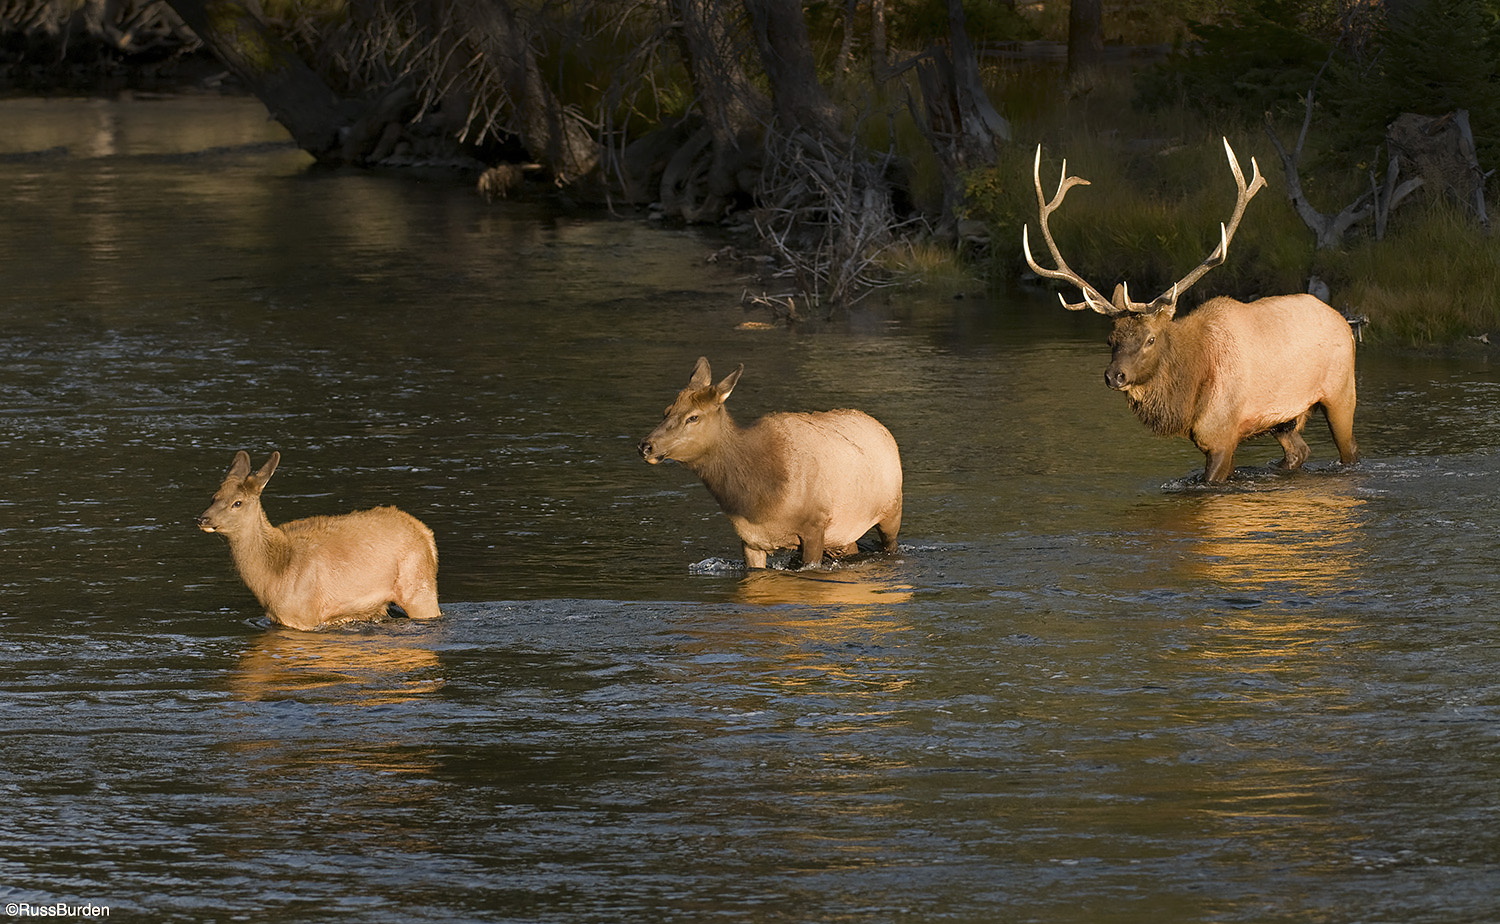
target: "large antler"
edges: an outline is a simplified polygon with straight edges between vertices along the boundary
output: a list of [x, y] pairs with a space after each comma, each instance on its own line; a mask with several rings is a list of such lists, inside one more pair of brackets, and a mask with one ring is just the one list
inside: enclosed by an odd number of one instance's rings
[[1023, 250], [1028, 264], [1038, 275], [1070, 283], [1080, 289], [1085, 301], [1069, 304], [1059, 292], [1059, 299], [1067, 310], [1078, 310], [1088, 307], [1099, 313], [1112, 316], [1121, 313], [1110, 305], [1099, 292], [1069, 268], [1061, 255], [1052, 235], [1048, 223], [1049, 216], [1061, 203], [1070, 188], [1080, 185], [1090, 185], [1086, 179], [1067, 176], [1064, 159], [1058, 189], [1050, 203], [1045, 199], [1040, 180], [1041, 145], [1038, 145], [1034, 163], [1033, 178], [1038, 200], [1041, 232], [1057, 268], [1049, 270], [1039, 265], [1034, 259], [1029, 248], [1029, 225], [1023, 226]]
[[1221, 223], [1221, 242], [1202, 263], [1144, 309], [1146, 314], [1162, 310], [1175, 311], [1178, 297], [1210, 270], [1224, 262], [1227, 256], [1228, 247], [1239, 225], [1249, 201], [1266, 184], [1256, 161], [1252, 156], [1253, 177], [1247, 186], [1237, 158], [1226, 137], [1224, 142], [1227, 158], [1237, 186], [1237, 202], [1228, 224]]
[[1050, 215], [1060, 204], [1068, 189], [1078, 185], [1089, 185], [1087, 180], [1067, 176], [1065, 160], [1058, 191], [1050, 203], [1046, 201], [1041, 188], [1039, 173], [1041, 151], [1038, 145], [1034, 171], [1034, 183], [1037, 191], [1042, 232], [1058, 269], [1048, 270], [1038, 265], [1030, 254], [1027, 228], [1023, 228], [1023, 247], [1029, 267], [1040, 275], [1068, 282], [1078, 287], [1084, 294], [1084, 302], [1070, 304], [1059, 296], [1064, 306], [1072, 311], [1088, 307], [1102, 314], [1113, 316], [1126, 313], [1151, 314], [1164, 310], [1174, 314], [1179, 296], [1211, 269], [1224, 262], [1229, 244], [1235, 234], [1249, 201], [1266, 184], [1256, 161], [1252, 156], [1253, 177], [1247, 185], [1235, 153], [1225, 137], [1224, 146], [1237, 188], [1237, 202], [1228, 224], [1221, 223], [1221, 242], [1204, 261], [1151, 303], [1135, 302], [1129, 299], [1127, 285], [1123, 282], [1119, 284], [1108, 302], [1093, 288], [1067, 266], [1055, 244], [1047, 224]]

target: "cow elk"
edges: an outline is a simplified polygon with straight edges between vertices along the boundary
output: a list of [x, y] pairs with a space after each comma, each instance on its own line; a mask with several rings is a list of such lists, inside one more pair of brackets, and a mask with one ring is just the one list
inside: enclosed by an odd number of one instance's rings
[[1280, 466], [1290, 471], [1301, 467], [1311, 452], [1300, 434], [1314, 405], [1322, 408], [1343, 463], [1354, 463], [1359, 458], [1352, 428], [1356, 400], [1353, 334], [1344, 316], [1314, 296], [1305, 294], [1272, 296], [1245, 303], [1226, 297], [1214, 297], [1179, 319], [1174, 318], [1179, 296], [1212, 268], [1222, 263], [1249, 201], [1265, 184], [1253, 157], [1253, 180], [1247, 185], [1237, 159], [1226, 138], [1225, 148], [1238, 191], [1236, 206], [1215, 250], [1198, 266], [1151, 303], [1133, 302], [1123, 281], [1108, 301], [1065, 263], [1047, 222], [1070, 189], [1089, 181], [1067, 175], [1065, 161], [1058, 189], [1050, 202], [1043, 193], [1040, 176], [1041, 150], [1038, 146], [1034, 169], [1041, 232], [1057, 268], [1048, 270], [1037, 264], [1029, 248], [1029, 229], [1023, 230], [1023, 248], [1028, 264], [1038, 275], [1067, 282], [1082, 291], [1083, 301], [1062, 304], [1071, 311], [1087, 307], [1114, 319], [1111, 361], [1105, 372], [1106, 385], [1124, 392], [1137, 418], [1159, 435], [1188, 437], [1206, 456], [1205, 481], [1222, 483], [1234, 472], [1234, 453], [1240, 441], [1269, 431], [1284, 448]]
[[201, 530], [225, 536], [238, 572], [273, 622], [299, 629], [312, 629], [332, 623], [385, 616], [392, 604], [412, 618], [426, 619], [440, 616], [437, 593], [437, 551], [433, 533], [416, 518], [394, 507], [385, 506], [334, 516], [316, 516], [272, 526], [263, 510], [260, 496], [279, 463], [279, 452], [272, 452], [267, 462], [252, 475], [249, 454], [239, 451], [208, 508], [196, 519]]
[[747, 568], [765, 568], [768, 554], [784, 548], [799, 548], [804, 566], [821, 566], [825, 552], [836, 558], [853, 551], [858, 540], [873, 527], [879, 531], [885, 552], [895, 551], [902, 515], [902, 470], [897, 444], [887, 428], [860, 410], [844, 409], [810, 413], [773, 413], [744, 428], [736, 424], [724, 406], [743, 371], [743, 365], [714, 385], [708, 359], [699, 357], [688, 384], [666, 410], [663, 421], [637, 447], [649, 464], [675, 459], [699, 477], [730, 520], [742, 543]]

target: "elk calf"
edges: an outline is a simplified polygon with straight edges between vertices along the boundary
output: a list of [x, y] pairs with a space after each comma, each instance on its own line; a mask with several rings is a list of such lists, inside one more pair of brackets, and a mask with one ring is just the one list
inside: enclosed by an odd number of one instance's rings
[[663, 421], [637, 447], [650, 465], [669, 459], [680, 462], [698, 475], [730, 520], [742, 543], [747, 568], [765, 568], [768, 554], [782, 548], [799, 548], [804, 566], [820, 566], [825, 552], [835, 556], [852, 552], [858, 539], [873, 527], [879, 530], [885, 552], [895, 551], [902, 513], [902, 471], [897, 444], [885, 426], [861, 411], [846, 409], [812, 413], [774, 413], [744, 428], [734, 422], [724, 405], [743, 371], [743, 364], [715, 386], [707, 358], [699, 358], [688, 384], [666, 410]]
[[1237, 202], [1228, 225], [1221, 225], [1221, 242], [1203, 262], [1151, 303], [1133, 302], [1124, 283], [1118, 285], [1109, 301], [1065, 264], [1047, 222], [1070, 188], [1089, 181], [1067, 176], [1065, 161], [1058, 190], [1050, 202], [1044, 196], [1039, 175], [1041, 152], [1039, 146], [1033, 171], [1042, 232], [1056, 268], [1044, 269], [1031, 256], [1028, 231], [1023, 229], [1023, 249], [1028, 263], [1039, 275], [1067, 282], [1082, 291], [1084, 301], [1062, 305], [1072, 311], [1087, 307], [1116, 320], [1109, 340], [1113, 355], [1104, 375], [1107, 386], [1124, 391], [1136, 416], [1158, 435], [1188, 437], [1205, 455], [1205, 481], [1226, 481], [1234, 471], [1233, 454], [1241, 440], [1269, 431], [1284, 448], [1283, 468], [1299, 469], [1311, 453], [1301, 434], [1313, 406], [1322, 407], [1343, 464], [1359, 459], [1352, 426], [1356, 400], [1354, 334], [1341, 314], [1311, 294], [1273, 296], [1246, 303], [1225, 297], [1213, 298], [1183, 318], [1174, 320], [1179, 295], [1222, 261], [1250, 200], [1265, 184], [1253, 158], [1253, 180], [1247, 184], [1235, 154], [1225, 140], [1225, 148], [1237, 188]]
[[337, 622], [382, 616], [393, 603], [412, 618], [425, 619], [440, 616], [437, 594], [437, 551], [433, 533], [416, 518], [388, 505], [337, 516], [316, 516], [272, 526], [261, 507], [261, 494], [279, 463], [280, 453], [273, 451], [264, 466], [252, 475], [249, 454], [239, 451], [208, 508], [197, 519], [200, 530], [225, 536], [238, 572], [273, 622], [299, 629], [310, 629]]

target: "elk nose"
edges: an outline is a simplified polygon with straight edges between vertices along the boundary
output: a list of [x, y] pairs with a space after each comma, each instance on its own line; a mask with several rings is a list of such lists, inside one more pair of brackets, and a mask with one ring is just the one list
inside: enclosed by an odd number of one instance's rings
[[649, 458], [652, 454], [653, 448], [651, 442], [648, 440], [642, 440], [638, 445], [638, 450], [643, 458]]
[[1121, 370], [1111, 368], [1106, 370], [1104, 375], [1106, 386], [1115, 389], [1123, 389], [1126, 385], [1126, 374]]

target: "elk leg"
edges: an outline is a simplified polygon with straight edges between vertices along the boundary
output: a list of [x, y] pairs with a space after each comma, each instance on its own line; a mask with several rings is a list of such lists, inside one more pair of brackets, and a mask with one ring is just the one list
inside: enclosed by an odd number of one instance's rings
[[407, 559], [398, 565], [395, 587], [395, 603], [410, 619], [430, 619], [440, 616], [436, 583], [431, 577], [432, 562], [424, 556], [419, 555]]
[[1274, 430], [1273, 434], [1284, 449], [1284, 457], [1279, 466], [1287, 470], [1295, 470], [1301, 468], [1310, 455], [1310, 448], [1299, 434], [1308, 416], [1304, 413], [1295, 420], [1282, 425]]
[[749, 569], [765, 569], [767, 562], [767, 554], [764, 550], [754, 549], [746, 545], [742, 545], [746, 568]]
[[1205, 481], [1209, 483], [1217, 483], [1227, 481], [1234, 471], [1233, 457], [1236, 446], [1232, 445], [1226, 448], [1219, 448], [1206, 451]]
[[883, 551], [887, 553], [895, 553], [898, 549], [897, 539], [902, 519], [902, 511], [899, 503], [895, 510], [884, 518], [877, 522], [876, 527], [880, 534], [883, 544]]
[[1357, 462], [1359, 458], [1357, 446], [1353, 433], [1353, 409], [1351, 400], [1347, 405], [1342, 402], [1336, 405], [1325, 403], [1323, 406], [1332, 436], [1339, 451], [1341, 463], [1348, 464]]
[[823, 559], [824, 545], [824, 536], [821, 528], [814, 528], [803, 533], [799, 536], [802, 567], [821, 567]]
[[412, 619], [430, 619], [440, 616], [436, 587], [429, 586], [419, 589], [410, 599], [398, 601], [397, 605]]

